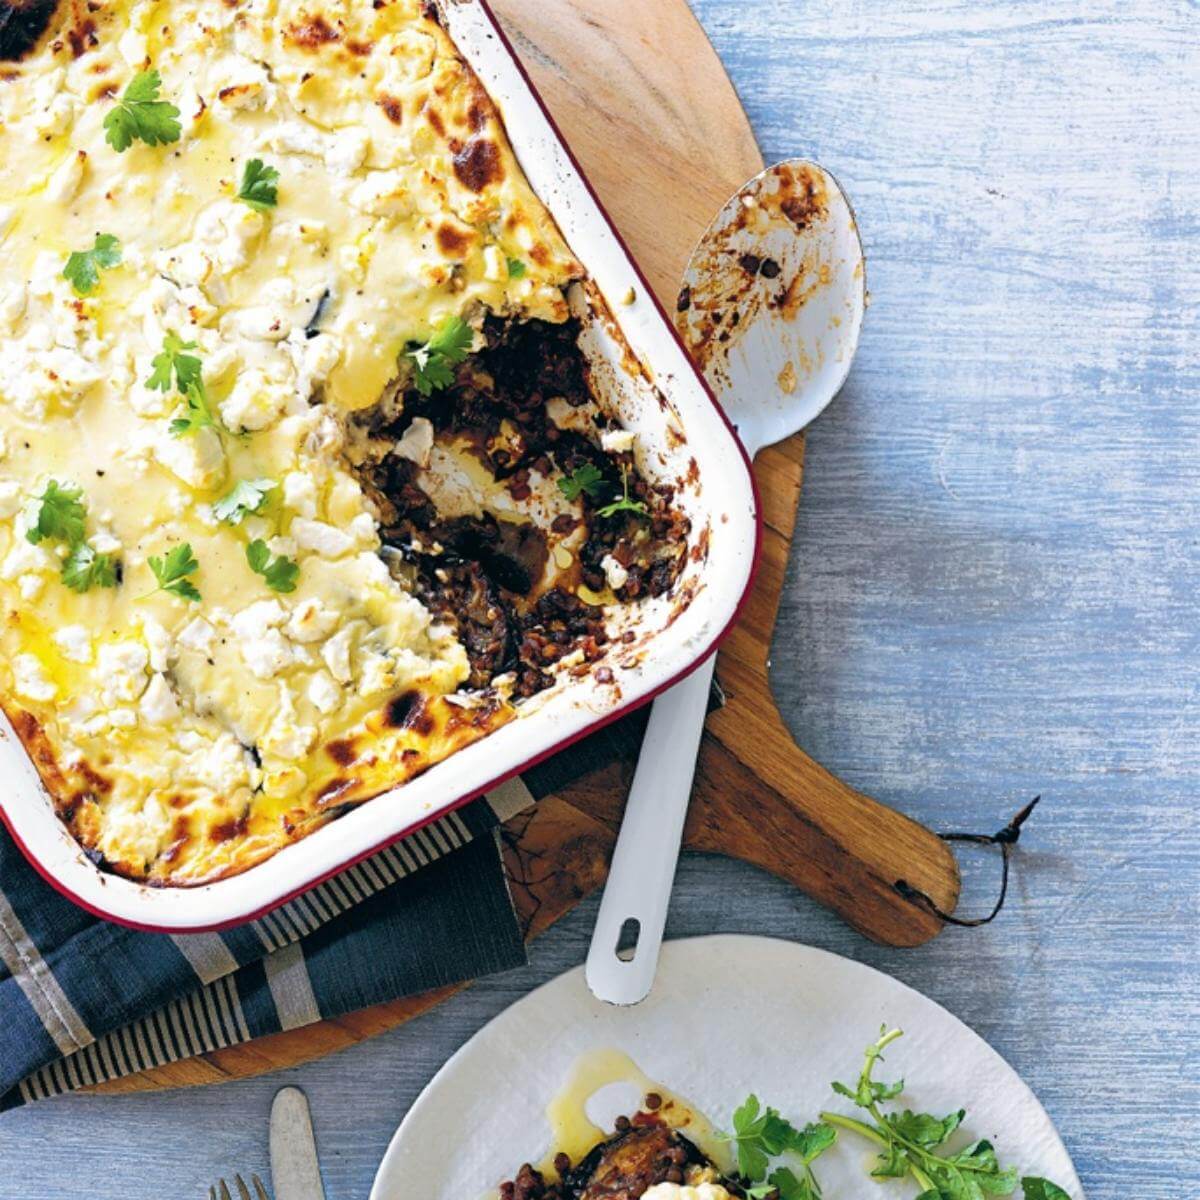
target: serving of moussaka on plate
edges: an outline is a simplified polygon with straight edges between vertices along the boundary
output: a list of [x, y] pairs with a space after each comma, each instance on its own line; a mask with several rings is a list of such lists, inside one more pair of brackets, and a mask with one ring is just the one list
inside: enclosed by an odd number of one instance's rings
[[602, 398], [586, 353], [585, 311], [604, 305], [517, 163], [496, 107], [443, 28], [436, 8], [415, 0], [0, 0], [0, 701], [66, 825], [94, 863], [131, 879], [161, 885], [196, 885], [244, 871], [354, 805], [401, 785], [575, 681], [612, 679], [608, 660], [633, 639], [631, 613], [672, 593], [688, 560], [690, 524], [671, 481], [653, 477], [637, 435]]

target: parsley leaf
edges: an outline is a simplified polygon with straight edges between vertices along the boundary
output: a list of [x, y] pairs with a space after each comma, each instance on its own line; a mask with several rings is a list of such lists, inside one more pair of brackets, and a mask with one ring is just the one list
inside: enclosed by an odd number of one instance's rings
[[217, 423], [209, 405], [206, 391], [202, 383], [193, 383], [185, 392], [186, 415], [172, 420], [169, 427], [172, 436], [179, 437], [196, 433], [201, 429], [208, 427], [216, 428]]
[[522, 260], [510, 257], [507, 261], [508, 271], [510, 279], [520, 279], [525, 277], [527, 273], [527, 264]]
[[218, 519], [232, 525], [239, 525], [246, 516], [260, 511], [266, 500], [267, 493], [275, 489], [278, 485], [274, 480], [263, 478], [254, 480], [239, 480], [229, 493], [213, 505], [213, 512]]
[[177, 391], [185, 396], [191, 387], [202, 383], [202, 363], [199, 357], [184, 352], [196, 349], [196, 342], [184, 342], [176, 333], [168, 331], [164, 337], [162, 351], [152, 359], [152, 374], [144, 384], [149, 390], [171, 391], [173, 377]]
[[168, 331], [164, 337], [163, 348], [152, 360], [152, 374], [144, 383], [149, 390], [171, 391], [173, 381], [178, 393], [185, 398], [185, 415], [172, 420], [169, 427], [172, 435], [177, 437], [195, 433], [206, 427], [217, 427], [217, 421], [211, 409], [202, 376], [202, 362], [200, 358], [186, 352], [196, 349], [196, 342], [184, 342], [175, 332]]
[[276, 206], [278, 201], [277, 189], [280, 173], [276, 168], [265, 165], [260, 159], [255, 158], [250, 160], [245, 166], [237, 198], [261, 213]]
[[198, 571], [199, 563], [195, 558], [190, 543], [182, 543], [172, 548], [165, 557], [150, 556], [148, 562], [159, 586], [142, 599], [161, 591], [165, 591], [179, 598], [195, 602], [201, 599], [200, 592], [187, 577]]
[[598, 516], [605, 518], [609, 518], [623, 512], [627, 512], [640, 517], [648, 516], [648, 508], [644, 502], [630, 498], [629, 491], [628, 472], [623, 468], [622, 475], [623, 495], [611, 503], [598, 510]]
[[35, 545], [46, 539], [63, 541], [73, 546], [83, 541], [86, 512], [86, 507], [82, 500], [82, 489], [72, 484], [62, 484], [52, 478], [47, 484], [41, 496], [34, 501], [29, 514], [29, 527], [26, 532], [26, 540]]
[[587, 463], [577, 469], [569, 475], [558, 479], [557, 486], [566, 499], [570, 501], [577, 500], [584, 492], [595, 500], [604, 484], [604, 475], [594, 464]]
[[407, 350], [407, 356], [413, 364], [415, 373], [414, 382], [420, 394], [427, 397], [451, 385], [454, 381], [453, 367], [466, 359], [474, 339], [474, 334], [470, 326], [458, 316], [451, 316], [445, 320], [434, 335], [423, 345]]
[[[718, 1135], [734, 1142], [740, 1176], [753, 1182], [765, 1180], [770, 1185], [764, 1189], [752, 1189], [752, 1200], [759, 1200], [778, 1190], [782, 1200], [813, 1200], [821, 1194], [810, 1167], [811, 1163], [836, 1142], [837, 1133], [829, 1124], [811, 1124], [798, 1130], [772, 1107], [763, 1109], [757, 1096], [752, 1094], [733, 1114], [733, 1133]], [[782, 1154], [790, 1154], [799, 1159], [802, 1173], [799, 1177], [787, 1167], [779, 1168], [768, 1176], [770, 1160]]]
[[92, 249], [73, 252], [69, 255], [61, 275], [71, 283], [76, 293], [81, 296], [88, 296], [99, 286], [100, 268], [110, 269], [122, 263], [122, 252], [120, 243], [116, 236], [109, 234], [96, 234]]
[[267, 544], [260, 539], [254, 539], [246, 548], [247, 561], [252, 570], [263, 578], [271, 590], [281, 593], [290, 593], [295, 591], [299, 574], [299, 566], [295, 560], [282, 555], [273, 558]]
[[88, 543], [80, 542], [73, 546], [62, 565], [61, 576], [65, 586], [78, 593], [86, 593], [91, 587], [114, 588], [117, 583], [116, 562], [110, 554], [98, 554]]
[[118, 152], [125, 152], [136, 139], [152, 146], [176, 142], [181, 137], [180, 110], [172, 104], [160, 99], [161, 76], [156, 69], [136, 74], [115, 107], [105, 116], [103, 124], [108, 144]]
[[1068, 1193], [1057, 1185], [1047, 1180], [1037, 1177], [1025, 1177], [1020, 1180], [1023, 1192], [1024, 1200], [1070, 1200]]

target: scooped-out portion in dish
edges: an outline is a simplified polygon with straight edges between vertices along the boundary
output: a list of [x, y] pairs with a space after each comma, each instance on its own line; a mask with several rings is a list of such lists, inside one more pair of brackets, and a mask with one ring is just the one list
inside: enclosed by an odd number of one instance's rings
[[572, 677], [612, 681], [606, 659], [634, 639], [626, 611], [671, 593], [687, 559], [690, 522], [604, 394], [587, 334], [608, 310], [519, 169], [495, 106], [438, 22], [435, 8], [418, 0], [70, 0], [16, 7], [0, 0], [0, 682], [0, 699], [69, 829], [96, 863], [132, 879], [172, 886], [205, 883], [249, 868], [354, 805], [406, 781], [504, 724]]

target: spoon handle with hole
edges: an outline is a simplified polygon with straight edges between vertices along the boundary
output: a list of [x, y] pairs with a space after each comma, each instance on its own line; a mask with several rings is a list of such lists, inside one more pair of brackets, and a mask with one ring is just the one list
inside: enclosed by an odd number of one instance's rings
[[[587, 958], [586, 977], [590, 990], [601, 1000], [618, 1005], [637, 1004], [649, 994], [654, 981], [715, 665], [715, 653], [686, 679], [654, 701]], [[628, 939], [637, 943], [628, 960], [617, 955], [623, 929], [628, 922], [637, 922], [636, 932], [631, 926]]]

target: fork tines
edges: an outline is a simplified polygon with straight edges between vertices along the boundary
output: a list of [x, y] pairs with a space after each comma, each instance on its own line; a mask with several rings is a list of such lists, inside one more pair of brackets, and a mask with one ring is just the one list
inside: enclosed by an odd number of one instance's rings
[[[269, 1195], [259, 1177], [255, 1174], [250, 1177], [254, 1190], [252, 1195], [250, 1188], [239, 1173], [234, 1179], [238, 1200], [270, 1200]], [[233, 1200], [230, 1188], [222, 1178], [217, 1184], [210, 1188], [209, 1200]]]

